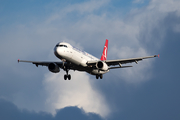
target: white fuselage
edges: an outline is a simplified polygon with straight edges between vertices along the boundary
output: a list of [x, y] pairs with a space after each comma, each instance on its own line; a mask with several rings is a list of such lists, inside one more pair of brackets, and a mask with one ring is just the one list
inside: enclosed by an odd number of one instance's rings
[[70, 45], [70, 44], [63, 42], [62, 43], [58, 43], [55, 47], [54, 49], [54, 53], [56, 56], [57, 57], [63, 61], [69, 62], [74, 65], [75, 65], [77, 70], [81, 71], [85, 71], [89, 73], [94, 75], [107, 73], [110, 70], [104, 71], [102, 71], [96, 68], [93, 68], [86, 65], [87, 61], [101, 61], [101, 60], [77, 48]]

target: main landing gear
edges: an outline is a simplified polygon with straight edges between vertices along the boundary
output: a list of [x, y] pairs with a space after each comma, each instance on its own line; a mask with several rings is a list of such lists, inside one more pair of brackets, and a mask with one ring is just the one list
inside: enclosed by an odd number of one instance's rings
[[64, 75], [64, 80], [67, 80], [68, 77], [68, 80], [71, 80], [71, 75]]
[[96, 79], [99, 79], [99, 76], [101, 80], [103, 77], [103, 75], [101, 73], [100, 75], [96, 75]]
[[68, 74], [68, 70], [66, 70], [66, 74], [64, 76], [64, 80], [67, 80], [68, 77], [68, 80], [71, 80], [71, 76], [72, 75]]

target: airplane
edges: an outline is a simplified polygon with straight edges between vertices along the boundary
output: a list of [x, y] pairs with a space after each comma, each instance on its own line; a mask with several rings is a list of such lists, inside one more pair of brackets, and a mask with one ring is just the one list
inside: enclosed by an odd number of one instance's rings
[[108, 39], [106, 39], [104, 47], [101, 58], [99, 59], [88, 53], [77, 48], [73, 46], [68, 43], [64, 42], [57, 43], [55, 47], [54, 48], [54, 52], [55, 56], [61, 60], [63, 62], [55, 62], [37, 61], [33, 61], [19, 60], [18, 58], [18, 63], [21, 62], [25, 62], [34, 64], [38, 67], [39, 65], [43, 66], [47, 66], [50, 72], [56, 73], [60, 72], [60, 68], [67, 72], [66, 73], [64, 76], [64, 80], [71, 80], [71, 76], [72, 75], [68, 74], [69, 70], [85, 71], [86, 72], [92, 75], [96, 75], [96, 79], [102, 79], [104, 74], [108, 72], [112, 69], [121, 68], [134, 67], [132, 66], [122, 66], [122, 64], [125, 64], [135, 62], [137, 65], [139, 60], [140, 62], [141, 60], [150, 58], [159, 57], [159, 55], [148, 56], [144, 57], [134, 58], [125, 59], [107, 60], [108, 44]]

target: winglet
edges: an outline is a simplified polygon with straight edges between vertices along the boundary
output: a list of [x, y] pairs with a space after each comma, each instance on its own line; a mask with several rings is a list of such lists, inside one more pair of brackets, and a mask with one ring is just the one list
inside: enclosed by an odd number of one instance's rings
[[106, 39], [106, 40], [103, 51], [102, 55], [100, 60], [106, 60], [107, 58], [108, 45], [108, 39]]
[[159, 53], [158, 55], [154, 55], [154, 57], [158, 57], [159, 58], [160, 57]]

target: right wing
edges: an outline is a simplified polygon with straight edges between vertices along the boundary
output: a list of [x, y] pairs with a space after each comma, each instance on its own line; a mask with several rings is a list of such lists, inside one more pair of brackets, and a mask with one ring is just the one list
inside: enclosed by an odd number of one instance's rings
[[[18, 62], [23, 62], [35, 64], [38, 68], [38, 65], [47, 66], [51, 63], [56, 63], [60, 68], [64, 68], [62, 67], [68, 63], [64, 62], [66, 63], [60, 62], [55, 62], [41, 61], [34, 61], [20, 60], [18, 58]], [[63, 64], [64, 64], [64, 65], [63, 66]]]
[[18, 58], [18, 62], [23, 62], [35, 64], [38, 68], [39, 65], [43, 66], [47, 66], [48, 68], [49, 64], [54, 63], [60, 67], [61, 69], [66, 70], [66, 69], [71, 70], [79, 70], [79, 66], [76, 65], [69, 62], [62, 62], [48, 61], [34, 61], [20, 60]]

